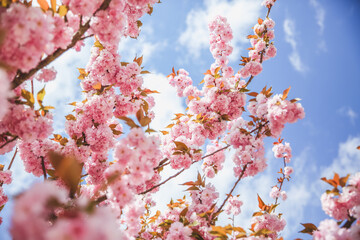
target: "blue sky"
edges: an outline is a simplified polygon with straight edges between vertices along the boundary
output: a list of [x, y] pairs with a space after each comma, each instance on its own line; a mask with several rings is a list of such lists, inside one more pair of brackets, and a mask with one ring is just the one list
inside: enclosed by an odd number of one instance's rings
[[[279, 51], [275, 58], [265, 62], [262, 74], [255, 78], [251, 85], [251, 90], [260, 91], [264, 85], [271, 86], [278, 94], [291, 85], [290, 98], [299, 97], [305, 109], [306, 115], [305, 119], [287, 126], [281, 136], [292, 145], [293, 158], [291, 164], [296, 171], [291, 181], [285, 184], [290, 199], [280, 205], [279, 210], [284, 212], [284, 216], [288, 223], [287, 229], [283, 234], [286, 240], [298, 237], [309, 238], [296, 233], [302, 229], [300, 223], [311, 222], [316, 224], [327, 216], [322, 212], [319, 197], [327, 186], [319, 180], [322, 176], [331, 177], [334, 171], [343, 174], [360, 171], [360, 151], [355, 149], [360, 143], [359, 115], [360, 111], [360, 97], [358, 92], [360, 88], [360, 70], [358, 59], [360, 51], [358, 27], [358, 14], [360, 10], [359, 0], [330, 1], [320, 0], [278, 0], [271, 12], [270, 17], [275, 20], [275, 45]], [[239, 0], [235, 1], [217, 0], [163, 0], [161, 4], [156, 4], [152, 16], [144, 16], [142, 32], [137, 40], [129, 39], [122, 41], [119, 52], [124, 61], [132, 59], [135, 54], [144, 56], [145, 68], [155, 74], [147, 76], [146, 85], [161, 92], [157, 99], [156, 113], [161, 117], [154, 124], [154, 129], [162, 129], [169, 120], [171, 112], [182, 112], [185, 108], [181, 99], [175, 98], [175, 91], [167, 86], [165, 76], [170, 73], [172, 67], [187, 69], [196, 85], [201, 81], [204, 73], [213, 61], [208, 43], [207, 21], [215, 14], [220, 14], [228, 18], [234, 29], [234, 53], [231, 57], [231, 64], [237, 71], [240, 57], [247, 55], [247, 48], [251, 46], [246, 39], [258, 17], [265, 17], [266, 9], [260, 5], [261, 0]], [[85, 67], [89, 53], [88, 46], [79, 54], [70, 51], [54, 63], [59, 72], [56, 82], [48, 84], [46, 101], [56, 107], [55, 116], [55, 127], [60, 133], [64, 122], [62, 117], [72, 109], [62, 104], [81, 99], [76, 67]], [[281, 164], [268, 151], [269, 167], [263, 174], [246, 180], [237, 187], [236, 194], [240, 194], [244, 201], [243, 212], [236, 219], [236, 223], [249, 228], [249, 215], [256, 210], [256, 193], [260, 194], [265, 201], [271, 201], [267, 194], [276, 182], [277, 171]], [[6, 189], [10, 196], [14, 196], [29, 185], [34, 178], [22, 173], [21, 162], [18, 158], [14, 168], [15, 186]], [[228, 169], [215, 178], [213, 182], [224, 196], [235, 180], [231, 175], [231, 164], [227, 164]], [[0, 228], [0, 239], [8, 239], [7, 229], [12, 205], [8, 204], [0, 216], [4, 217], [4, 223]], [[169, 185], [177, 188], [179, 183], [189, 180], [200, 167], [195, 165], [192, 170]], [[167, 193], [160, 191], [157, 197], [161, 200]], [[59, 96], [59, 86], [68, 89]], [[272, 138], [267, 145], [271, 151]], [[21, 185], [26, 180], [25, 186]]]

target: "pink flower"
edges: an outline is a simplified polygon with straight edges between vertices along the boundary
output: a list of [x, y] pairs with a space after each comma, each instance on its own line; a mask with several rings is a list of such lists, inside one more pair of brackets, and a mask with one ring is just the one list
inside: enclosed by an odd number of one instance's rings
[[286, 177], [289, 177], [293, 172], [293, 168], [288, 166], [287, 165], [284, 169], [284, 173]]
[[1, 120], [8, 110], [9, 105], [8, 101], [8, 97], [10, 97], [10, 91], [9, 93], [10, 85], [10, 81], [9, 81], [7, 73], [2, 69], [0, 67], [0, 86], [2, 86], [0, 89], [0, 122]]
[[239, 198], [235, 196], [231, 196], [228, 200], [227, 204], [225, 205], [224, 210], [228, 215], [237, 215], [241, 213], [241, 207], [243, 204], [243, 202], [239, 200]]
[[168, 232], [170, 233], [167, 235], [166, 240], [171, 240], [175, 239], [180, 240], [190, 240], [192, 239], [190, 236], [192, 232], [192, 230], [188, 227], [186, 227], [182, 224], [184, 223], [177, 222], [173, 222], [175, 223], [172, 223], [170, 228]]
[[54, 200], [60, 203], [65, 203], [68, 193], [65, 189], [58, 188], [54, 182], [45, 181], [45, 182], [35, 184], [27, 191], [21, 195], [15, 200], [14, 213], [12, 216], [11, 232], [14, 239], [26, 239], [33, 240], [40, 239], [38, 240], [46, 239], [45, 235], [50, 227], [49, 220], [45, 217], [51, 214], [52, 210], [48, 203], [52, 200]]
[[57, 72], [56, 71], [54, 67], [53, 67], [46, 69], [47, 68], [43, 68], [41, 71], [41, 73], [37, 74], [36, 79], [40, 80], [38, 81], [48, 82], [54, 80], [56, 77]]
[[271, 190], [270, 194], [269, 194], [271, 198], [275, 199], [281, 196], [279, 195], [281, 194], [279, 188], [276, 186], [274, 186]]
[[11, 170], [7, 170], [5, 171], [0, 171], [0, 182], [2, 182], [4, 184], [11, 184], [12, 180], [11, 174], [12, 176], [12, 172]]

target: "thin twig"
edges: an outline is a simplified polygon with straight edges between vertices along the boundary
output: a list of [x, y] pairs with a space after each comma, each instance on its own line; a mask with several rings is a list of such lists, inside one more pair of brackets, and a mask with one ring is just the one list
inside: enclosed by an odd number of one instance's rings
[[[282, 172], [283, 178], [279, 186], [279, 193], [282, 189], [283, 183], [285, 179], [285, 175], [283, 170]], [[284, 166], [284, 170], [286, 166], [285, 158], [284, 156], [283, 160]], [[278, 196], [275, 201], [275, 204], [273, 205], [276, 205], [278, 201], [278, 197], [279, 198]]]
[[[158, 167], [153, 168], [153, 170], [156, 170], [160, 168], [169, 164], [169, 161], [168, 163], [164, 163], [160, 165], [156, 166]], [[168, 160], [168, 158], [164, 158], [164, 159], [160, 161], [161, 162], [159, 163], [164, 162]]]
[[216, 212], [211, 216], [216, 216], [222, 209], [232, 194], [232, 193], [235, 189], [238, 183], [239, 183], [243, 176], [249, 163], [246, 163], [238, 179], [235, 183], [230, 192], [228, 193], [226, 198], [221, 205], [217, 211], [218, 212]]
[[260, 126], [256, 128], [249, 132], [251, 133], [256, 132], [254, 131], [259, 130], [264, 126], [270, 122], [268, 121], [266, 122], [262, 125], [261, 123]]
[[267, 13], [266, 17], [267, 19], [269, 15], [272, 7], [271, 5], [270, 8], [269, 7]]
[[79, 39], [81, 40], [85, 40], [86, 39], [94, 36], [94, 34], [90, 34], [90, 35], [82, 37], [82, 38]]
[[98, 204], [106, 200], [107, 200], [107, 196], [105, 195], [102, 196], [95, 200], [96, 204]]
[[[171, 176], [167, 179], [160, 183], [145, 191], [139, 194], [145, 194], [160, 186], [164, 184], [170, 180], [174, 178], [180, 174], [187, 169], [185, 169], [185, 168], [175, 174]], [[201, 159], [204, 159], [217, 153], [218, 152], [219, 152], [228, 148], [229, 146], [230, 148], [230, 145], [226, 145], [225, 147], [218, 149], [215, 151], [209, 154], [202, 157]], [[195, 163], [196, 162], [198, 161], [193, 161], [191, 164]]]
[[215, 151], [209, 154], [202, 157], [201, 159], [204, 159], [217, 153], [218, 152], [219, 152], [228, 148], [229, 147], [231, 146], [227, 144], [225, 147], [218, 149]]
[[0, 149], [4, 147], [8, 144], [14, 141], [19, 137], [17, 136], [14, 137], [14, 138], [9, 141], [8, 141], [2, 145], [1, 144]]
[[186, 170], [185, 168], [175, 174], [171, 176], [162, 182], [156, 185], [145, 191], [140, 193], [142, 195], [147, 193], [160, 186], [164, 184], [170, 180], [176, 177]]
[[353, 217], [348, 214], [349, 219], [348, 219], [342, 227], [343, 228], [349, 229], [353, 223], [354, 222], [356, 221], [356, 218]]
[[251, 76], [245, 85], [245, 89], [251, 82], [251, 81], [254, 77], [252, 74]]
[[41, 162], [42, 168], [44, 179], [45, 181], [47, 179], [46, 168], [45, 167], [44, 158], [45, 157], [41, 156]]
[[10, 170], [13, 163], [18, 150], [18, 147], [17, 149], [16, 147], [15, 152], [11, 160], [7, 170]]

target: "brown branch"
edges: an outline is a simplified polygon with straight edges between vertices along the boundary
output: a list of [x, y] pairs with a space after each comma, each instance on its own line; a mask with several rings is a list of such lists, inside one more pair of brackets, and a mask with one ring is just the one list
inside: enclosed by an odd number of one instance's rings
[[261, 130], [261, 128], [265, 126], [265, 125], [269, 123], [269, 121], [266, 122], [262, 125], [261, 123], [260, 126], [254, 129], [250, 132], [250, 134], [256, 131], [257, 130]]
[[160, 163], [163, 162], [163, 164], [156, 166], [158, 167], [153, 168], [153, 170], [156, 170], [160, 168], [169, 164], [169, 162], [167, 163], [164, 162], [168, 160], [168, 158], [164, 158], [161, 162], [160, 160]]
[[164, 184], [173, 178], [177, 177], [179, 175], [186, 170], [185, 168], [175, 174], [171, 176], [167, 179], [160, 183], [154, 186], [149, 189], [147, 189], [146, 191], [139, 193], [142, 195], [147, 193], [160, 186]]
[[14, 137], [14, 138], [9, 141], [8, 141], [2, 145], [1, 144], [0, 149], [4, 147], [8, 144], [14, 141], [19, 137], [17, 136]]
[[232, 193], [235, 189], [238, 183], [239, 183], [243, 176], [249, 163], [246, 163], [238, 179], [235, 183], [231, 190], [224, 201], [223, 202], [220, 207], [212, 216], [217, 216], [221, 211], [224, 206], [232, 194]]
[[94, 36], [94, 34], [90, 34], [90, 35], [82, 37], [82, 38], [79, 39], [81, 40], [85, 40], [86, 39]]
[[251, 81], [254, 77], [252, 74], [251, 76], [247, 82], [245, 86], [245, 89], [251, 82]]
[[266, 17], [267, 19], [269, 15], [272, 7], [271, 5], [268, 9]]
[[42, 168], [44, 179], [45, 181], [47, 179], [46, 168], [45, 169], [44, 157], [43, 156], [39, 157], [41, 158], [41, 162]]
[[[202, 160], [217, 153], [218, 152], [219, 152], [228, 148], [229, 146], [230, 148], [230, 145], [226, 145], [226, 146], [215, 151], [209, 154], [204, 156], [201, 158]], [[160, 168], [170, 164], [170, 162], [167, 162], [167, 163], [160, 165], [154, 168], [154, 170], [156, 170]], [[166, 157], [164, 160], [161, 161], [169, 160]], [[197, 161], [193, 161], [192, 164], [196, 162]]]
[[16, 147], [15, 152], [11, 160], [7, 170], [10, 170], [13, 163], [18, 150], [18, 147], [17, 149]]
[[89, 175], [88, 173], [81, 175], [81, 177], [79, 178], [81, 178], [85, 177]]
[[[11, 88], [14, 89], [20, 85], [25, 81], [35, 74], [37, 71], [45, 67], [59, 57], [65, 52], [75, 46], [77, 42], [81, 40], [84, 34], [90, 27], [90, 23], [91, 19], [89, 19], [85, 24], [80, 26], [79, 30], [77, 31], [73, 37], [71, 43], [66, 47], [68, 48], [64, 49], [58, 48], [53, 54], [48, 56], [44, 59], [38, 63], [38, 65], [26, 73], [24, 73], [20, 71], [17, 75], [12, 82], [12, 84]], [[112, 0], [104, 0], [101, 6], [94, 12], [93, 16], [95, 16], [97, 12], [107, 9], [111, 1]]]
[[218, 149], [215, 151], [209, 154], [204, 156], [201, 158], [202, 160], [217, 153], [218, 152], [219, 152], [228, 148], [229, 146], [230, 148], [230, 145], [226, 145], [225, 147]]
[[354, 222], [356, 221], [356, 218], [353, 217], [349, 215], [348, 214], [349, 218], [342, 227], [343, 228], [349, 229], [353, 223]]
[[[145, 191], [140, 193], [141, 194], [145, 194], [160, 186], [164, 184], [173, 178], [174, 178], [179, 175], [184, 171], [186, 170], [185, 168], [183, 169], [162, 182]], [[202, 157], [201, 159], [204, 159], [217, 153], [218, 152], [219, 152], [231, 146], [229, 145], [226, 146], [215, 151], [209, 154]], [[191, 164], [192, 164], [198, 161], [193, 161]], [[166, 165], [170, 163], [165, 164]], [[163, 164], [162, 166], [164, 166]]]
[[[282, 172], [283, 178], [279, 186], [279, 193], [282, 189], [283, 183], [285, 179], [285, 175], [283, 171]], [[285, 157], [283, 158], [284, 168], [286, 167]], [[278, 197], [279, 198], [278, 196], [275, 201], [275, 204], [273, 205], [276, 205], [278, 201]]]
[[108, 199], [107, 198], [107, 197], [108, 196], [104, 195], [95, 200], [95, 203], [98, 204]]

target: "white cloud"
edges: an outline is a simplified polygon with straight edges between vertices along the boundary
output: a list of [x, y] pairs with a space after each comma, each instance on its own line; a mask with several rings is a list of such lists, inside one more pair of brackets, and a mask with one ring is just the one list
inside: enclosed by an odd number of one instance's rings
[[233, 0], [229, 1], [223, 0], [208, 0], [204, 2], [204, 7], [200, 9], [193, 9], [188, 13], [186, 21], [186, 30], [180, 35], [179, 40], [180, 45], [186, 48], [189, 55], [198, 58], [200, 55], [202, 50], [209, 48], [209, 37], [208, 24], [216, 15], [221, 15], [227, 18], [232, 28], [234, 39], [231, 41], [234, 48], [233, 54], [230, 56], [230, 60], [234, 60], [240, 58], [239, 54], [241, 45], [247, 42], [246, 36], [251, 32], [251, 27], [256, 23], [256, 19], [260, 16], [260, 10], [264, 7], [260, 6], [261, 0], [239, 0], [237, 1]]
[[355, 122], [355, 121], [358, 116], [358, 115], [352, 108], [348, 106], [345, 106], [341, 108], [336, 111], [341, 115], [348, 117], [350, 121], [354, 126]]
[[325, 17], [326, 13], [325, 10], [320, 3], [316, 0], [310, 0], [310, 5], [315, 9], [315, 13], [316, 13], [315, 17], [317, 21], [317, 25], [319, 26], [319, 34], [322, 35], [324, 31], [325, 25]]
[[153, 29], [151, 25], [147, 24], [146, 26], [142, 27], [141, 33], [137, 39], [133, 39], [129, 37], [127, 38], [123, 38], [120, 42], [119, 46], [118, 51], [123, 61], [128, 61], [132, 60], [135, 56], [139, 56], [143, 55], [143, 64], [146, 68], [147, 63], [149, 63], [153, 53], [162, 49], [167, 45], [167, 41], [161, 41], [153, 42], [149, 40], [150, 36], [154, 34]]
[[[326, 12], [322, 5], [316, 0], [310, 0], [310, 5], [314, 8], [315, 12], [315, 16], [316, 22], [319, 28], [319, 33], [318, 31], [319, 36], [322, 36], [324, 31], [325, 25], [325, 18]], [[318, 41], [318, 50], [323, 52], [327, 52], [327, 50], [326, 43], [324, 39], [320, 39], [322, 40]]]
[[341, 176], [345, 176], [347, 174], [352, 174], [360, 171], [360, 152], [357, 148], [360, 144], [360, 136], [355, 137], [349, 136], [346, 141], [339, 144], [338, 156], [331, 162], [329, 166], [324, 168], [321, 175], [324, 177], [332, 178], [335, 171], [337, 173]]
[[291, 19], [287, 18], [284, 22], [283, 26], [285, 34], [285, 41], [290, 44], [292, 48], [292, 52], [290, 53], [289, 58], [290, 62], [296, 71], [303, 73], [307, 71], [307, 68], [301, 59], [300, 55], [298, 51], [296, 37], [296, 31], [295, 22]]
[[153, 74], [148, 74], [144, 76], [144, 86], [152, 90], [155, 90], [161, 93], [157, 94], [152, 94], [155, 100], [155, 106], [152, 110], [154, 111], [155, 115], [155, 119], [151, 123], [151, 127], [156, 130], [164, 130], [166, 126], [170, 123], [172, 118], [174, 117], [174, 113], [185, 113], [185, 108], [182, 102], [182, 98], [178, 97], [175, 88], [170, 85], [166, 77], [162, 74], [156, 73], [151, 73]]

